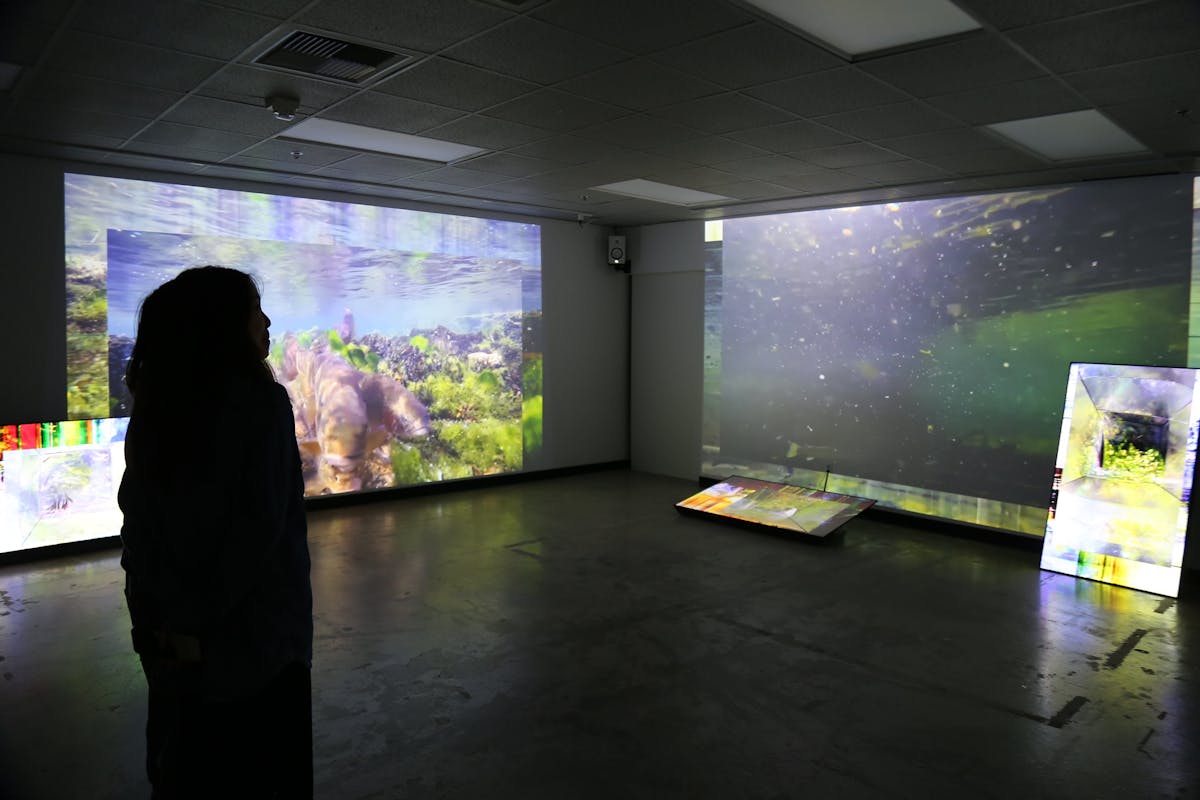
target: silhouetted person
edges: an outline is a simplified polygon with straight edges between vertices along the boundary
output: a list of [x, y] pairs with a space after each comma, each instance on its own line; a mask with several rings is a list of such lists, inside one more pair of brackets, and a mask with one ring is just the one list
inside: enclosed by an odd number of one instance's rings
[[259, 290], [248, 274], [232, 269], [209, 266], [186, 270], [151, 293], [141, 305], [136, 341], [125, 377], [134, 399], [125, 447], [126, 469], [118, 497], [124, 514], [122, 559], [134, 646], [148, 681], [147, 768], [155, 798], [312, 797], [311, 667], [312, 627], [310, 568], [301, 471], [289, 399], [266, 365], [269, 320], [261, 310]]

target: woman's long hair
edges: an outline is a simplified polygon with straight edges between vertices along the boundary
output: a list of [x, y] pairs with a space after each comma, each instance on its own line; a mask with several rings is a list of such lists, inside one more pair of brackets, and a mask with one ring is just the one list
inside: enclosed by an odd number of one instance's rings
[[185, 424], [196, 424], [230, 382], [235, 379], [274, 380], [270, 369], [261, 358], [250, 333], [251, 314], [258, 308], [260, 293], [252, 277], [238, 270], [219, 266], [189, 268], [151, 292], [143, 301], [139, 313], [137, 334], [124, 379], [134, 398], [132, 417], [162, 421], [174, 418]]

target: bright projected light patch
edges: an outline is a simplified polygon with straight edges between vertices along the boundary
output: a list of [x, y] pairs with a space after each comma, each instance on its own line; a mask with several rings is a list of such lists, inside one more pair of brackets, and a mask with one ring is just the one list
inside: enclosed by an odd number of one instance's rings
[[1073, 363], [1070, 369], [1052, 495], [1041, 560], [1041, 568], [1174, 597], [1178, 594], [1197, 445], [1197, 420], [1200, 413], [1199, 369]]
[[[541, 450], [541, 236], [536, 224], [193, 186], [70, 174], [65, 177], [66, 292], [68, 369], [66, 390], [70, 420], [128, 416], [132, 402], [121, 380], [132, 347], [139, 304], [152, 290], [188, 267], [215, 263], [244, 270], [257, 278], [272, 325], [269, 363], [291, 396], [308, 495], [340, 493], [513, 472], [538, 466]], [[180, 458], [196, 458], [204, 420], [180, 420]], [[326, 426], [320, 420], [337, 417], [348, 425]], [[203, 391], [205, 376], [197, 375], [197, 391]]]

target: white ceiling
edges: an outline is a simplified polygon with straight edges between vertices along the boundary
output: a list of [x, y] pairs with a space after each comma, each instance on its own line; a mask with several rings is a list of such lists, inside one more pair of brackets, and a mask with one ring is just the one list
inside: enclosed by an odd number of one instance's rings
[[[954, 0], [984, 29], [908, 49], [850, 60], [733, 0], [66, 0], [8, 0], [0, 5], [0, 62], [21, 66], [9, 91], [0, 91], [0, 150], [217, 178], [233, 178], [477, 209], [573, 219], [618, 226], [1132, 175], [1200, 171], [1200, 4], [1194, 0]], [[1038, 157], [986, 131], [986, 124], [1095, 108], [1149, 148], [1149, 155], [1061, 164]], [[314, 117], [389, 129], [486, 148], [488, 152], [450, 166], [287, 140], [264, 100], [275, 93], [299, 98], [298, 119]], [[406, 53], [407, 62], [366, 87], [307, 77], [251, 63], [266, 48], [298, 28]], [[640, 178], [735, 198], [707, 208], [685, 208], [607, 194], [589, 187]]]

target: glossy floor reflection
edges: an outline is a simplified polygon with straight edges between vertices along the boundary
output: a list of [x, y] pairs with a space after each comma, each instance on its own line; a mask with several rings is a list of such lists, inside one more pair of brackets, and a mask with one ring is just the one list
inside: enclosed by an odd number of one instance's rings
[[[313, 679], [317, 789], [319, 798], [917, 798], [1111, 797], [1179, 798], [1200, 796], [1200, 766], [1194, 756], [1200, 729], [1200, 599], [1193, 590], [1177, 601], [1038, 571], [1038, 550], [952, 537], [869, 513], [850, 522], [833, 541], [811, 545], [679, 515], [672, 504], [695, 491], [695, 483], [616, 470], [603, 471], [310, 513], [317, 638]], [[0, 568], [0, 798], [139, 798], [149, 794], [141, 772], [142, 678], [130, 651], [116, 552]]]

